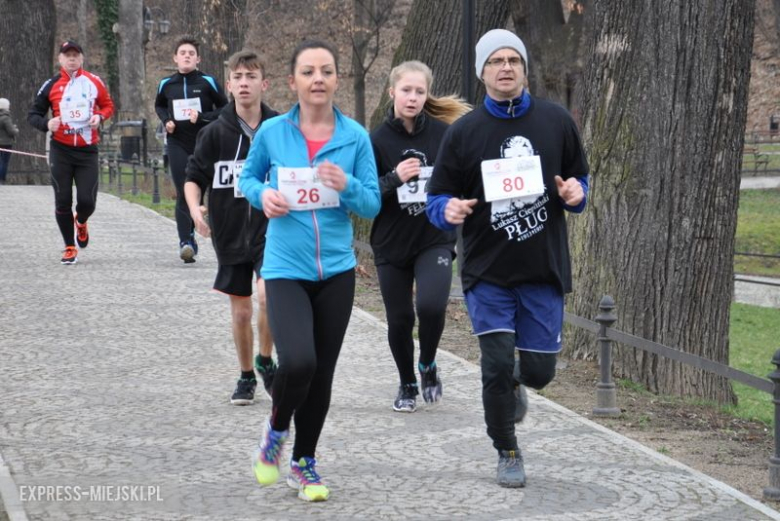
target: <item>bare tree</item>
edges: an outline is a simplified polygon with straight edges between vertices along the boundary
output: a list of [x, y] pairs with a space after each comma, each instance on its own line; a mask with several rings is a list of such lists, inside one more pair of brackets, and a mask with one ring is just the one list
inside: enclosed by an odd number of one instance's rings
[[365, 126], [365, 98], [366, 76], [381, 52], [383, 45], [381, 37], [382, 30], [391, 17], [396, 0], [353, 0], [353, 14], [352, 23], [349, 29], [350, 40], [352, 44], [352, 61], [354, 104], [354, 119]]
[[[10, 99], [12, 117], [20, 129], [16, 149], [41, 154], [45, 151], [45, 134], [33, 128], [26, 123], [27, 112], [43, 82], [55, 74], [54, 57], [56, 22], [55, 6], [53, 0], [0, 0], [0, 53], [0, 96]], [[46, 160], [18, 155], [11, 161], [9, 171], [14, 182], [41, 184], [48, 183], [49, 172]]]
[[[596, 0], [588, 6], [583, 101], [583, 137], [591, 164], [590, 209], [570, 221], [575, 292], [570, 302], [574, 314], [592, 316], [602, 294], [611, 294], [617, 303], [619, 327], [629, 333], [728, 364], [729, 309], [733, 286], [733, 258], [743, 135], [746, 119], [755, 2], [751, 0]], [[643, 383], [653, 391], [697, 396], [729, 403], [736, 399], [727, 380], [644, 352], [621, 347], [616, 360], [616, 373]], [[592, 339], [576, 331], [567, 353], [579, 357], [595, 357]]]

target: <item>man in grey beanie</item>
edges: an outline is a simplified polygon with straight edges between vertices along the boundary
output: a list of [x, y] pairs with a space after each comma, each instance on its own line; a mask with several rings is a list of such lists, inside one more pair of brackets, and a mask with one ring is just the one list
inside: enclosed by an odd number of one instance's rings
[[[497, 483], [505, 487], [524, 487], [526, 482], [523, 460], [515, 432], [515, 421], [521, 421], [528, 406], [524, 386], [541, 389], [554, 378], [557, 354], [561, 349], [564, 295], [572, 289], [565, 212], [581, 213], [586, 203], [589, 169], [576, 125], [566, 109], [546, 100], [532, 97], [527, 90], [528, 56], [523, 42], [511, 31], [495, 28], [482, 36], [476, 46], [476, 74], [487, 90], [483, 105], [456, 121], [444, 135], [428, 189], [426, 212], [433, 225], [448, 231], [463, 224], [464, 257], [461, 278], [468, 310], [481, 349], [482, 395], [488, 434], [498, 452]], [[520, 361], [515, 365], [515, 350]]]

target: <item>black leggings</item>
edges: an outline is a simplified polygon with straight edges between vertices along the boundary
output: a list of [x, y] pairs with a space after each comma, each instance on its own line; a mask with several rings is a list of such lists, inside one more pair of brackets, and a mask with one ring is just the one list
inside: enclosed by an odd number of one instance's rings
[[287, 430], [294, 416], [296, 436], [292, 456], [296, 461], [302, 457], [315, 457], [316, 448], [329, 408], [334, 371], [351, 314], [354, 297], [355, 274], [354, 269], [334, 276], [326, 280], [314, 282], [298, 280], [278, 279], [265, 280], [269, 323], [278, 354], [278, 370], [273, 381], [271, 425], [274, 430]]
[[[513, 374], [515, 363], [515, 333], [498, 332], [478, 336], [481, 353], [482, 387], [483, 406], [488, 435], [493, 441], [494, 447], [499, 450], [514, 450], [518, 448], [514, 420], [516, 401], [514, 391], [515, 381]], [[542, 389], [554, 379], [557, 353], [541, 353], [518, 350], [520, 361], [520, 384], [536, 389]]]
[[419, 324], [420, 364], [429, 365], [434, 361], [445, 323], [446, 311], [452, 277], [452, 254], [450, 249], [438, 247], [425, 250], [416, 257], [413, 264], [405, 268], [401, 268], [388, 264], [377, 265], [377, 274], [385, 307], [388, 324], [388, 341], [399, 373], [401, 385], [415, 384], [413, 328], [415, 323], [415, 310], [413, 300], [413, 286], [416, 280], [416, 311], [419, 318]]
[[191, 218], [184, 194], [184, 186], [186, 179], [186, 167], [188, 159], [191, 153], [174, 140], [169, 138], [168, 141], [168, 154], [170, 169], [176, 192], [175, 218], [177, 226], [177, 230], [180, 242], [189, 242], [192, 238], [194, 227], [194, 223]]
[[75, 246], [73, 215], [73, 198], [72, 187], [75, 180], [77, 196], [76, 212], [81, 223], [85, 223], [95, 210], [98, 187], [99, 168], [97, 147], [82, 149], [71, 147], [52, 141], [50, 148], [50, 157], [51, 179], [55, 197], [55, 214], [56, 220], [66, 246]]

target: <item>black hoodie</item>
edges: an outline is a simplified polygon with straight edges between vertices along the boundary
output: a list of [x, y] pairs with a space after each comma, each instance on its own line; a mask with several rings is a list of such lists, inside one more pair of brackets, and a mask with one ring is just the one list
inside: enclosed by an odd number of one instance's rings
[[[234, 187], [239, 184], [231, 169], [234, 163], [242, 165], [248, 154], [250, 146], [250, 138], [242, 132], [236, 112], [235, 102], [231, 102], [222, 111], [217, 121], [203, 128], [198, 135], [194, 153], [189, 159], [186, 169], [187, 181], [196, 183], [204, 193], [209, 189], [208, 207], [212, 241], [220, 265], [232, 265], [258, 261], [262, 259], [268, 220], [261, 211], [251, 207], [244, 197], [235, 197]], [[261, 122], [279, 114], [263, 103], [261, 107], [262, 115]]]
[[454, 251], [455, 233], [442, 231], [432, 225], [425, 214], [425, 203], [399, 203], [396, 189], [403, 184], [395, 171], [395, 167], [402, 161], [411, 157], [419, 158], [423, 166], [434, 166], [442, 137], [449, 125], [422, 112], [415, 118], [415, 126], [411, 134], [406, 130], [401, 119], [395, 119], [392, 106], [385, 121], [370, 134], [377, 163], [377, 169], [382, 200], [382, 208], [373, 222], [370, 239], [376, 265], [389, 264], [402, 268], [409, 266], [421, 252], [435, 246], [443, 246]]

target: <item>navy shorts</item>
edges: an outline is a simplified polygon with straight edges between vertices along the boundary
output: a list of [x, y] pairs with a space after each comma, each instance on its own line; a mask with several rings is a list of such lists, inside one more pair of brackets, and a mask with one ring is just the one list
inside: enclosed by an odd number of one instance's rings
[[262, 266], [262, 260], [255, 263], [245, 263], [234, 265], [219, 265], [213, 288], [218, 291], [232, 296], [251, 297], [253, 293], [253, 283], [255, 278], [260, 279], [260, 270]]
[[556, 287], [548, 284], [525, 284], [512, 288], [505, 288], [481, 280], [464, 294], [475, 336], [499, 332], [516, 333], [516, 348], [519, 350], [544, 353], [558, 353], [561, 349], [561, 336], [563, 321], [564, 297]]

